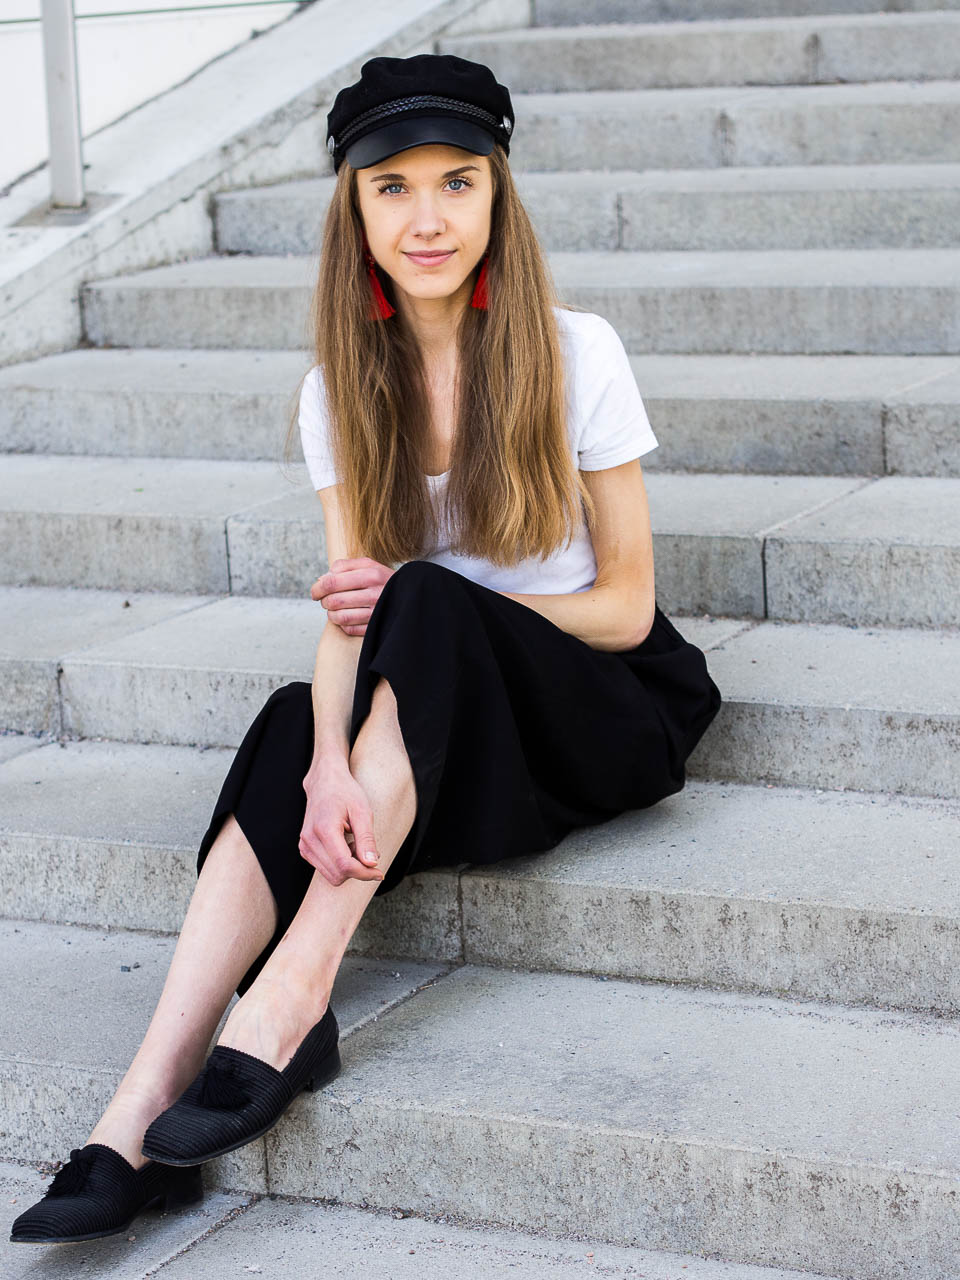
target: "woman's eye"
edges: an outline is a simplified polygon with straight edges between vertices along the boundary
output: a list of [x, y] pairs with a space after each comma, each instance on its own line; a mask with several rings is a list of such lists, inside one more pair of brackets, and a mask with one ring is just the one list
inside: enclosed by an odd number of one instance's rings
[[[449, 180], [450, 183], [459, 183], [463, 185], [455, 189], [458, 192], [464, 188], [472, 187], [473, 183], [469, 180], [463, 177], [456, 177]], [[378, 189], [379, 193], [382, 194], [389, 191], [393, 188], [402, 188], [403, 183], [395, 182], [382, 184]]]

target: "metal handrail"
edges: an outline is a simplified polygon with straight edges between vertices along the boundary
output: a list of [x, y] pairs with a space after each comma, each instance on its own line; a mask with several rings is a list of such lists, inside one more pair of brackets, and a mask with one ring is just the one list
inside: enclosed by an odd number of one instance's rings
[[48, 128], [50, 148], [51, 206], [76, 209], [84, 207], [85, 201], [82, 136], [81, 129], [73, 0], [41, 0]]
[[[134, 17], [173, 13], [198, 12], [249, 7], [264, 7], [272, 5], [281, 5], [302, 4], [305, 0], [225, 0], [216, 3], [182, 4], [155, 8], [97, 13], [87, 13], [75, 15], [75, 22], [83, 22], [95, 19], [105, 19], [130, 16]], [[40, 23], [43, 18], [33, 17], [10, 19], [0, 19], [0, 26], [26, 25]]]
[[[0, 25], [11, 25], [41, 21], [42, 27], [48, 124], [52, 207], [78, 210], [86, 207], [76, 43], [76, 21], [73, 0], [41, 0], [41, 18], [0, 20]], [[277, 4], [297, 4], [302, 7], [310, 0], [216, 0], [212, 3], [185, 4], [122, 12], [80, 15], [81, 20], [155, 14], [243, 8]]]

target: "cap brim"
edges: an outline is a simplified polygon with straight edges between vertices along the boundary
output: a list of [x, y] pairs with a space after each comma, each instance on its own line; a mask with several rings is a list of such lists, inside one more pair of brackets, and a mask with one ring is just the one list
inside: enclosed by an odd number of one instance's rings
[[494, 141], [492, 134], [476, 125], [453, 117], [421, 117], [397, 121], [366, 135], [348, 147], [344, 153], [345, 158], [352, 167], [362, 169], [375, 165], [392, 155], [415, 146], [434, 143], [457, 146], [476, 154], [487, 155], [492, 152]]

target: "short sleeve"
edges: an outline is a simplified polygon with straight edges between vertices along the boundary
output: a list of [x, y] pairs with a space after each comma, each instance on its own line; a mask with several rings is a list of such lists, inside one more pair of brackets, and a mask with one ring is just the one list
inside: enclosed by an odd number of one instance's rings
[[641, 456], [658, 446], [633, 374], [627, 353], [617, 332], [605, 318], [596, 315], [597, 326], [595, 334], [582, 350], [577, 372], [579, 409], [581, 417], [577, 448], [579, 469], [586, 471], [606, 469]]
[[338, 482], [339, 478], [336, 472], [329, 443], [327, 411], [320, 367], [316, 365], [307, 374], [301, 389], [299, 408], [299, 425], [303, 454], [314, 489], [318, 490]]

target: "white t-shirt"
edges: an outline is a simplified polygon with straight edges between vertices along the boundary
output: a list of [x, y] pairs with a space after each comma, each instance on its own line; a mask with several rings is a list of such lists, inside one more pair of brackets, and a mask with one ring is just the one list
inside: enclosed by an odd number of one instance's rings
[[[567, 369], [568, 436], [580, 470], [601, 470], [637, 458], [658, 447], [624, 347], [614, 327], [599, 314], [556, 309]], [[447, 527], [442, 527], [437, 549], [420, 557], [446, 566], [493, 590], [549, 594], [587, 591], [596, 581], [597, 565], [581, 505], [579, 526], [569, 546], [562, 548], [544, 561], [534, 556], [507, 567], [493, 565], [487, 560], [457, 554], [450, 549]], [[321, 369], [314, 365], [304, 381], [300, 399], [299, 423], [303, 452], [313, 486], [318, 490], [338, 482], [328, 442]], [[449, 472], [427, 477], [431, 494], [439, 494], [446, 484]]]

